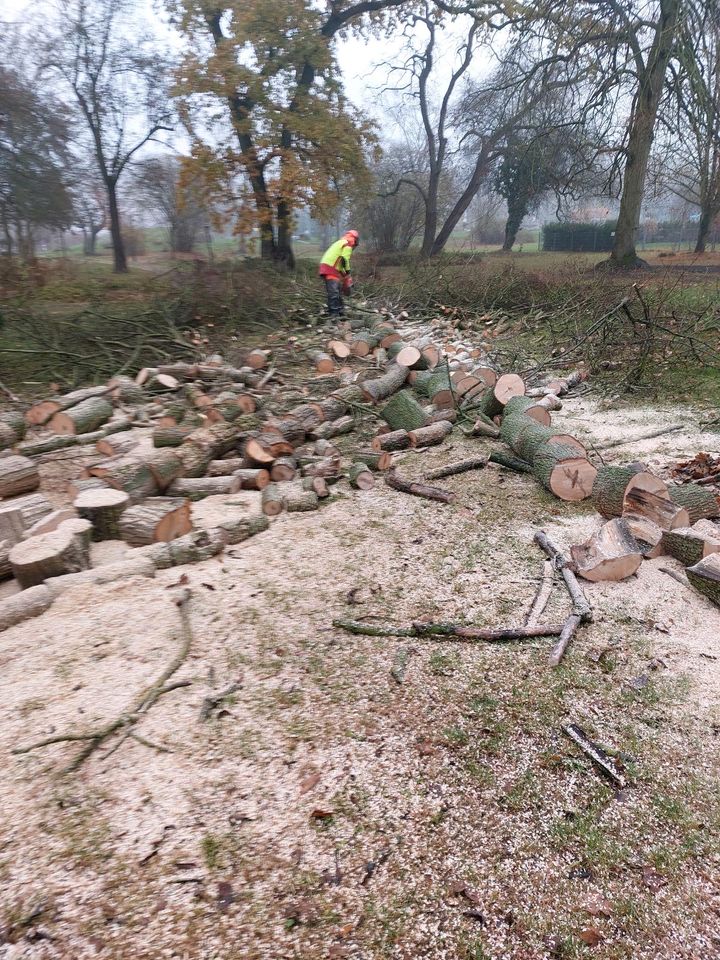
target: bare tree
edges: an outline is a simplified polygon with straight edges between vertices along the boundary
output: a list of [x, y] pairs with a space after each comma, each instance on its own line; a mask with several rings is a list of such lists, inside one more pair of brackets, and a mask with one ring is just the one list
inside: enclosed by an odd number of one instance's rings
[[178, 157], [161, 156], [146, 159], [136, 164], [133, 178], [135, 191], [145, 207], [159, 216], [167, 230], [170, 248], [173, 253], [188, 253], [193, 251], [197, 240], [208, 220], [196, 184], [183, 176], [182, 163]]
[[43, 33], [50, 36], [45, 45], [43, 68], [64, 81], [72, 92], [91, 137], [98, 170], [106, 192], [114, 259], [114, 272], [126, 272], [128, 268], [122, 233], [118, 196], [118, 182], [134, 156], [161, 131], [170, 131], [171, 112], [166, 92], [170, 66], [145, 35], [138, 31], [133, 0], [59, 0], [58, 13], [53, 29], [43, 28]]
[[[422, 232], [425, 216], [423, 200], [418, 192], [410, 186], [402, 185], [395, 191], [395, 186], [408, 167], [409, 158], [407, 146], [402, 143], [392, 143], [381, 157], [371, 168], [376, 194], [366, 198], [358, 197], [354, 206], [357, 212], [356, 221], [363, 237], [363, 246], [367, 243], [370, 248], [382, 252], [406, 251]], [[417, 168], [426, 162], [424, 155], [417, 155], [411, 166]]]

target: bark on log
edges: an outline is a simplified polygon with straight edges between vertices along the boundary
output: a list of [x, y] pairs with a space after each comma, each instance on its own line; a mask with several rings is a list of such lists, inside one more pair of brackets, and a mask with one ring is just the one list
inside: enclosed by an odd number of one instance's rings
[[321, 477], [305, 477], [302, 482], [304, 490], [312, 491], [320, 499], [325, 499], [331, 494], [326, 480]]
[[144, 403], [145, 399], [145, 394], [143, 389], [132, 378], [124, 376], [115, 376], [108, 381], [107, 386], [109, 391], [108, 396], [116, 403], [122, 403], [132, 405], [140, 405]]
[[394, 363], [389, 365], [384, 374], [377, 378], [364, 381], [361, 386], [362, 395], [364, 400], [377, 403], [390, 397], [398, 391], [406, 383], [408, 375], [408, 369]]
[[315, 440], [320, 439], [329, 439], [352, 432], [356, 425], [356, 420], [354, 416], [345, 416], [332, 421], [322, 423], [312, 430], [308, 435], [309, 439]]
[[264, 469], [250, 468], [244, 468], [234, 471], [234, 475], [240, 482], [240, 489], [245, 490], [253, 490], [262, 491], [270, 482], [270, 475], [268, 471]]
[[527, 417], [511, 418], [508, 425], [504, 419], [501, 429], [501, 436], [521, 459], [533, 464], [536, 453], [543, 446], [550, 443], [574, 448], [578, 457], [587, 458], [587, 452], [584, 446], [572, 436], [560, 433], [551, 427], [546, 427]]
[[486, 417], [479, 417], [474, 423], [469, 432], [469, 436], [477, 437], [481, 436], [496, 439], [500, 437], [500, 430], [492, 421], [488, 421]]
[[443, 442], [452, 431], [453, 427], [452, 423], [448, 421], [439, 421], [430, 425], [408, 432], [411, 448], [420, 448], [439, 444]]
[[357, 489], [364, 490], [373, 489], [375, 481], [372, 473], [365, 463], [361, 462], [354, 462], [350, 467], [348, 471], [348, 475], [351, 485]]
[[352, 453], [352, 457], [354, 461], [364, 463], [371, 470], [376, 471], [380, 469], [380, 462], [382, 455], [382, 453], [372, 450], [359, 450]]
[[411, 445], [410, 435], [407, 430], [401, 429], [375, 437], [371, 442], [372, 449], [376, 452], [386, 451], [391, 452], [409, 449]]
[[691, 585], [716, 605], [720, 607], [720, 554], [713, 553], [685, 570]]
[[692, 483], [680, 485], [670, 485], [668, 489], [671, 500], [678, 506], [685, 508], [688, 512], [691, 525], [702, 519], [712, 519], [720, 516], [720, 504], [717, 497], [710, 491]]
[[264, 433], [248, 439], [244, 447], [244, 456], [258, 465], [265, 466], [273, 463], [275, 459], [293, 454], [293, 446], [278, 434]]
[[285, 505], [288, 513], [295, 512], [309, 512], [319, 509], [318, 495], [313, 491], [304, 490], [301, 484], [299, 487], [292, 485], [285, 495]]
[[55, 531], [22, 541], [14, 546], [10, 552], [10, 561], [14, 575], [23, 588], [36, 586], [53, 577], [89, 568], [89, 540], [92, 524], [85, 520], [67, 520]]
[[493, 387], [489, 388], [480, 400], [479, 409], [485, 415], [492, 418], [501, 414], [506, 404], [511, 398], [525, 395], [525, 385], [520, 376], [513, 374], [505, 374], [500, 376]]
[[91, 522], [92, 526], [92, 540], [99, 541], [120, 539], [119, 521], [122, 514], [129, 504], [129, 497], [125, 492], [112, 489], [101, 489], [97, 490], [86, 490], [77, 497], [73, 504], [80, 517]]
[[9, 552], [12, 545], [6, 541], [0, 539], [0, 581], [4, 581], [13, 578], [13, 572], [9, 557]]
[[148, 467], [160, 492], [164, 492], [173, 482], [185, 475], [185, 465], [178, 454], [170, 449], [162, 449], [152, 454], [146, 461]]
[[11, 497], [31, 492], [37, 489], [41, 483], [37, 465], [32, 459], [18, 455], [11, 455], [0, 459], [0, 497]]
[[262, 512], [267, 516], [277, 516], [285, 509], [285, 494], [280, 484], [274, 483], [270, 483], [262, 491], [261, 498]]
[[274, 482], [285, 482], [294, 480], [297, 472], [297, 465], [295, 460], [290, 457], [277, 459], [272, 465], [270, 472], [270, 479]]
[[[25, 532], [39, 521], [53, 512], [53, 507], [50, 501], [41, 494], [32, 494], [15, 498], [7, 503], [0, 504], [0, 531], [2, 531], [2, 539], [12, 539], [4, 525], [2, 518], [6, 511], [20, 511]], [[15, 520], [10, 520], [10, 529], [14, 528]]]
[[52, 604], [54, 598], [47, 586], [42, 585], [28, 588], [20, 593], [0, 601], [0, 631], [3, 631], [24, 621], [38, 616], [45, 612]]
[[639, 473], [628, 483], [623, 500], [623, 515], [628, 514], [644, 517], [652, 521], [663, 530], [670, 530], [680, 527], [690, 526], [690, 518], [686, 509], [676, 506], [671, 500], [667, 486], [658, 478], [649, 473]]
[[113, 409], [109, 401], [104, 397], [94, 397], [85, 400], [61, 412], [56, 413], [49, 422], [49, 429], [60, 435], [73, 436], [90, 432], [98, 428], [112, 417]]
[[604, 517], [610, 519], [622, 515], [625, 491], [630, 481], [636, 476], [644, 471], [638, 466], [603, 466], [599, 468], [593, 490], [592, 505]]
[[149, 557], [157, 569], [166, 569], [176, 566], [201, 562], [210, 558], [222, 552], [228, 542], [225, 530], [217, 527], [206, 530], [194, 531], [171, 541], [166, 543], [157, 543], [138, 548], [137, 555]]
[[335, 360], [328, 354], [319, 350], [308, 351], [308, 356], [318, 373], [325, 374], [332, 373], [335, 369]]
[[70, 408], [88, 399], [104, 397], [109, 391], [108, 385], [81, 389], [59, 397], [42, 401], [29, 408], [25, 415], [28, 425], [37, 426], [45, 425], [57, 413]]
[[328, 458], [322, 458], [306, 464], [302, 467], [302, 477], [311, 476], [323, 477], [330, 482], [339, 478], [340, 468], [340, 462], [339, 458], [330, 457]]
[[26, 527], [22, 511], [20, 508], [11, 504], [6, 505], [2, 504], [0, 507], [0, 539], [11, 546], [23, 539]]
[[571, 547], [571, 556], [579, 575], [592, 582], [607, 581], [617, 582], [623, 580], [636, 573], [642, 561], [642, 555], [639, 545], [629, 530], [627, 522], [622, 517], [605, 522], [599, 531], [582, 544]]
[[381, 338], [376, 334], [369, 332], [359, 332], [353, 339], [350, 345], [351, 354], [356, 357], [367, 357], [379, 344]]
[[74, 508], [69, 507], [54, 510], [25, 530], [23, 539], [54, 531], [66, 520], [77, 519], [78, 515]]
[[189, 478], [181, 478], [176, 480], [168, 487], [167, 492], [170, 497], [186, 497], [192, 500], [196, 500], [215, 495], [227, 495], [236, 493], [241, 489], [240, 478], [232, 476]]
[[130, 506], [123, 512], [119, 522], [119, 531], [122, 539], [133, 547], [160, 542], [168, 542], [187, 534], [193, 529], [189, 502], [186, 498], [163, 497], [155, 497], [135, 506]]
[[255, 535], [268, 529], [269, 527], [269, 521], [267, 517], [263, 515], [255, 515], [250, 517], [232, 518], [221, 521], [217, 528], [222, 533], [228, 545], [235, 545], [246, 540]]
[[193, 446], [202, 451], [207, 457], [207, 462], [218, 458], [234, 449], [237, 441], [238, 431], [238, 424], [219, 423], [206, 427], [202, 427], [196, 430], [186, 439], [184, 446]]
[[0, 449], [6, 449], [11, 447], [24, 438], [27, 430], [27, 424], [23, 414], [18, 411], [6, 411], [0, 414]]
[[713, 531], [707, 532], [702, 528], [687, 527], [663, 532], [662, 537], [662, 546], [665, 551], [680, 562], [686, 567], [695, 565], [707, 556], [720, 552], [720, 528], [713, 527]]
[[543, 486], [559, 498], [568, 502], [579, 502], [591, 496], [595, 479], [597, 475], [597, 469], [572, 446], [557, 442], [550, 442], [541, 445], [535, 452], [532, 469], [534, 476], [541, 482]]
[[[423, 370], [428, 368], [428, 361], [418, 347], [411, 345], [403, 345], [402, 348], [395, 353], [394, 360], [399, 366], [403, 366], [409, 369]], [[392, 356], [393, 347], [398, 346], [394, 343], [388, 351], [388, 356]]]
[[519, 396], [510, 398], [505, 407], [503, 417], [503, 424], [509, 418], [517, 416], [524, 416], [529, 417], [544, 426], [549, 427], [551, 424], [551, 415], [545, 407], [531, 398], [523, 396]]
[[233, 458], [214, 460], [210, 462], [207, 473], [208, 476], [212, 477], [233, 475], [238, 471], [243, 469], [245, 463], [244, 458], [235, 457]]
[[331, 395], [320, 401], [315, 405], [321, 414], [324, 421], [334, 421], [343, 416], [348, 412], [348, 405], [345, 400], [339, 397]]
[[392, 469], [385, 474], [385, 480], [386, 484], [395, 490], [420, 497], [437, 501], [448, 504], [454, 503], [458, 496], [450, 491], [424, 484], [410, 481], [397, 475]]
[[487, 461], [485, 458], [473, 457], [432, 470], [425, 474], [426, 479], [433, 480], [461, 474], [467, 472], [485, 468]]
[[408, 431], [415, 430], [426, 425], [427, 418], [423, 409], [408, 390], [401, 390], [393, 396], [383, 408], [380, 414], [392, 431], [404, 429]]
[[158, 493], [158, 487], [154, 477], [146, 462], [135, 460], [120, 460], [118, 461], [107, 461], [88, 468], [89, 476], [97, 477], [104, 481], [111, 487], [117, 490], [122, 490], [129, 495], [131, 502], [136, 503]]

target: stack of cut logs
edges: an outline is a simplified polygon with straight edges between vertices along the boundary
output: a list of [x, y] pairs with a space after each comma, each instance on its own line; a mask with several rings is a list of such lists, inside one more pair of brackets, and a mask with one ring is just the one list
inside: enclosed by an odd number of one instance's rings
[[[581, 373], [527, 391], [521, 376], [497, 373], [480, 350], [458, 341], [438, 346], [426, 337], [404, 342], [391, 317], [371, 311], [340, 326], [324, 350], [308, 350], [306, 360], [315, 367], [317, 392], [332, 386], [327, 395], [282, 408], [269, 390], [275, 375], [270, 351], [252, 350], [238, 369], [216, 356], [197, 364], [180, 363], [142, 370], [134, 380], [120, 375], [106, 384], [38, 402], [25, 413], [0, 415], [0, 530], [0, 576], [14, 576], [24, 591], [0, 603], [0, 629], [45, 609], [54, 596], [75, 583], [104, 582], [130, 575], [153, 576], [156, 569], [202, 560], [268, 527], [268, 518], [287, 512], [315, 510], [342, 476], [359, 491], [373, 488], [376, 471], [387, 471], [391, 487], [412, 493], [394, 473], [394, 453], [443, 443], [457, 425], [468, 436], [501, 438], [513, 453], [492, 455], [499, 463], [531, 474], [558, 498], [575, 502], [593, 495], [599, 511], [611, 520], [594, 539], [572, 550], [579, 573], [589, 579], [619, 579], [635, 571], [642, 558], [664, 551], [689, 562], [688, 577], [718, 603], [718, 536], [697, 523], [720, 514], [714, 496], [694, 485], [667, 487], [646, 472], [594, 467], [578, 439], [552, 428], [552, 412], [563, 406], [559, 397], [585, 379]], [[38, 457], [74, 445], [90, 448], [102, 457], [68, 485], [72, 506], [58, 511], [39, 492]], [[258, 491], [260, 515], [226, 521], [208, 530], [194, 530], [189, 501], [215, 494], [234, 494], [241, 490]], [[121, 563], [90, 569], [89, 540], [123, 539], [132, 549]], [[346, 456], [335, 441], [364, 424], [381, 421], [375, 436]], [[49, 435], [25, 441], [26, 427], [44, 428]]]

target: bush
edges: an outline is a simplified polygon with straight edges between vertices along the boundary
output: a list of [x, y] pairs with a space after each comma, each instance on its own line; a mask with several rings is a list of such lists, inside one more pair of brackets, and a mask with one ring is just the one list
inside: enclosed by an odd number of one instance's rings
[[544, 225], [542, 232], [542, 250], [553, 252], [608, 252], [612, 250], [616, 225], [615, 219], [601, 223], [579, 223], [573, 222], [551, 223]]

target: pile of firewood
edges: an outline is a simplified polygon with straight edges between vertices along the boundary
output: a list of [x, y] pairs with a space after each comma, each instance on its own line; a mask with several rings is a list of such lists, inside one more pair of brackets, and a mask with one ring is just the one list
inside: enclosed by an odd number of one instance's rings
[[[106, 384], [43, 400], [25, 412], [0, 415], [0, 577], [14, 577], [24, 591], [0, 603], [0, 629], [43, 611], [57, 594], [75, 583], [102, 582], [134, 575], [153, 576], [156, 569], [203, 560], [268, 527], [268, 519], [282, 513], [315, 510], [342, 477], [358, 490], [371, 490], [379, 470], [392, 488], [452, 504], [455, 493], [402, 479], [395, 470], [395, 453], [440, 444], [457, 429], [469, 437], [501, 438], [512, 453], [495, 452], [490, 459], [531, 475], [562, 500], [577, 501], [593, 496], [599, 512], [610, 521], [589, 541], [572, 549], [577, 572], [588, 579], [621, 579], [636, 571], [643, 557], [664, 551], [687, 562], [689, 579], [714, 600], [718, 599], [715, 534], [697, 524], [720, 514], [714, 495], [690, 484], [669, 487], [642, 470], [596, 469], [579, 440], [552, 427], [552, 412], [562, 407], [561, 396], [585, 380], [582, 372], [529, 389], [520, 376], [496, 370], [484, 351], [458, 340], [438, 344], [426, 336], [403, 338], [397, 323], [407, 318], [369, 311], [340, 325], [323, 350], [294, 344], [295, 358], [313, 367], [317, 390], [332, 387], [327, 394], [292, 405], [282, 398], [270, 350], [250, 350], [242, 367], [229, 366], [221, 357], [143, 369], [135, 379], [118, 375]], [[101, 456], [68, 485], [68, 506], [57, 511], [40, 492], [39, 458], [76, 444]], [[258, 491], [259, 515], [195, 531], [189, 502], [216, 494], [233, 494], [240, 490]], [[121, 563], [91, 568], [90, 541], [119, 539], [131, 548]], [[362, 428], [366, 439], [347, 455], [335, 441]], [[474, 457], [455, 468], [434, 472], [437, 478], [485, 464]], [[372, 437], [366, 432], [369, 422], [377, 425]], [[29, 428], [37, 432], [32, 440], [24, 437]]]

